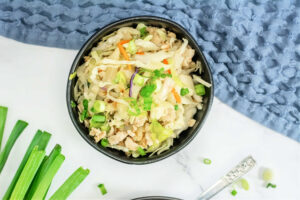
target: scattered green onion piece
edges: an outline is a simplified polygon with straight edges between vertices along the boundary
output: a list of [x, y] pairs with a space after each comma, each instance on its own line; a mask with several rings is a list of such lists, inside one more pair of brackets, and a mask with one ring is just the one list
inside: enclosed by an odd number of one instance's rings
[[203, 158], [203, 163], [207, 165], [210, 165], [211, 164], [211, 160], [207, 158], [205, 158], [204, 160]]
[[86, 177], [89, 173], [89, 170], [87, 169], [85, 170], [81, 167], [80, 167], [70, 176], [50, 198], [49, 200], [65, 200], [80, 184]]
[[99, 184], [98, 187], [100, 190], [102, 194], [103, 195], [107, 194], [107, 191], [104, 185], [105, 184]]
[[39, 151], [38, 148], [38, 146], [36, 146], [32, 151], [32, 152], [29, 157], [19, 178], [11, 195], [10, 200], [20, 199], [24, 199], [26, 193], [33, 179], [45, 156], [45, 151], [43, 150]]
[[184, 96], [189, 93], [189, 92], [188, 88], [181, 88], [180, 93], [181, 96]]
[[91, 121], [98, 122], [105, 122], [106, 121], [106, 117], [104, 115], [98, 114], [97, 115], [93, 115], [91, 119]]
[[198, 85], [195, 85], [195, 91], [197, 95], [201, 96], [205, 95], [206, 91], [205, 93], [205, 89], [204, 85], [200, 84], [196, 84]]
[[76, 107], [76, 103], [72, 100], [71, 101], [71, 107], [74, 108]]
[[137, 74], [136, 74], [133, 80], [133, 83], [137, 85], [142, 87], [144, 84], [145, 80], [141, 75]]
[[146, 28], [146, 25], [142, 23], [139, 23], [136, 28], [136, 29], [140, 31], [140, 29], [144, 28], [145, 26]]
[[135, 54], [137, 52], [137, 48], [135, 44], [135, 42], [136, 41], [132, 40], [128, 43], [128, 48], [127, 49], [130, 54]]
[[100, 126], [101, 131], [106, 131], [107, 133], [110, 129], [110, 126], [107, 124], [103, 124], [105, 125]]
[[175, 110], [177, 111], [179, 108], [180, 107], [176, 104], [174, 107]]
[[236, 190], [232, 190], [231, 193], [232, 196], [236, 196], [237, 192]]
[[101, 144], [103, 147], [107, 147], [109, 145], [109, 141], [105, 138], [101, 140]]
[[88, 100], [86, 99], [83, 100], [83, 105], [84, 109], [81, 114], [80, 116], [80, 120], [83, 121], [87, 118], [88, 110]]
[[77, 73], [78, 72], [73, 72], [75, 73], [70, 74], [69, 79], [70, 80], [74, 79], [76, 77]]
[[8, 108], [6, 107], [0, 106], [0, 149], [1, 151], [1, 147], [3, 135], [4, 130], [6, 121]]
[[268, 168], [263, 171], [262, 177], [264, 181], [269, 182], [273, 180], [274, 176], [273, 171], [270, 169]]
[[143, 148], [139, 147], [138, 146], [138, 150], [137, 148], [139, 154], [142, 156], [145, 156], [146, 154], [146, 153]]
[[13, 128], [9, 137], [7, 141], [3, 150], [1, 151], [0, 156], [0, 174], [6, 162], [12, 148], [18, 138], [25, 128], [27, 127], [28, 123], [24, 121], [20, 120], [18, 120]]
[[45, 150], [51, 137], [51, 134], [47, 132], [38, 130], [36, 133], [27, 149], [25, 154], [14, 177], [11, 182], [4, 196], [3, 195], [3, 200], [7, 200], [10, 199], [11, 194], [21, 174], [26, 163], [34, 148], [34, 147], [38, 145], [39, 150]]
[[119, 73], [118, 71], [114, 80], [114, 83], [119, 84], [119, 83], [125, 85], [126, 85], [127, 81], [126, 82], [126, 78], [123, 72], [119, 71]]
[[271, 188], [276, 188], [277, 187], [276, 184], [268, 183], [266, 187], [266, 188], [273, 187]]
[[156, 87], [156, 85], [152, 84], [150, 84], [145, 86], [141, 89], [140, 94], [142, 97], [150, 97], [153, 92], [155, 91]]
[[101, 122], [96, 122], [93, 120], [88, 121], [90, 122], [90, 127], [92, 128], [96, 128], [101, 129], [101, 128], [104, 124]]
[[138, 28], [140, 27], [137, 27], [137, 28], [140, 32], [140, 36], [141, 38], [145, 38], [148, 34], [147, 27], [145, 26], [139, 29]]
[[54, 177], [57, 172], [64, 161], [65, 160], [65, 156], [61, 154], [60, 154], [56, 156], [56, 157], [50, 165], [38, 185], [31, 199], [35, 200], [43, 199], [46, 195], [47, 192]]
[[245, 190], [249, 190], [249, 184], [247, 180], [242, 178], [241, 180], [240, 178], [241, 187]]
[[104, 101], [96, 100], [93, 105], [92, 110], [94, 113], [98, 113], [106, 111], [105, 110], [105, 106], [106, 108], [105, 103]]
[[50, 154], [42, 163], [37, 173], [36, 174], [34, 179], [26, 195], [26, 199], [32, 199], [33, 196], [42, 180], [45, 178], [46, 174], [49, 169], [51, 165], [54, 161], [59, 154], [60, 156], [61, 150], [61, 146], [57, 144], [52, 150]]
[[153, 102], [151, 97], [146, 97], [148, 98], [144, 98], [144, 105], [143, 109], [146, 111], [150, 111], [151, 110], [152, 102]]

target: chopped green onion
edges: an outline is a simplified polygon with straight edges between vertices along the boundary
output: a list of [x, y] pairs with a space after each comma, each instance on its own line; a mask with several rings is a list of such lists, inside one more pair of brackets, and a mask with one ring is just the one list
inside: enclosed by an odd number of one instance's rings
[[114, 80], [114, 83], [119, 84], [119, 83], [125, 85], [126, 85], [127, 81], [126, 82], [126, 78], [123, 72], [119, 71], [119, 73], [118, 71]]
[[74, 79], [76, 77], [77, 73], [78, 72], [73, 72], [75, 73], [70, 74], [69, 79], [70, 80]]
[[89, 173], [89, 170], [87, 169], [85, 170], [81, 167], [80, 167], [70, 176], [50, 198], [49, 200], [65, 200], [80, 184], [86, 177]]
[[180, 107], [176, 104], [174, 107], [175, 110], [177, 111], [179, 108]]
[[201, 96], [205, 95], [206, 91], [205, 93], [205, 89], [204, 85], [200, 84], [196, 84], [198, 85], [195, 85], [195, 91], [197, 95]]
[[267, 182], [269, 182], [273, 180], [274, 176], [274, 174], [272, 170], [268, 168], [264, 170], [262, 176], [263, 180]]
[[72, 100], [71, 101], [71, 107], [74, 108], [76, 107], [76, 103]]
[[131, 40], [128, 45], [128, 48], [127, 49], [130, 54], [135, 54], [137, 52], [137, 48], [135, 44], [135, 41], [133, 40]]
[[47, 192], [54, 177], [57, 172], [64, 161], [65, 160], [65, 156], [61, 154], [60, 154], [56, 156], [56, 157], [52, 162], [48, 168], [44, 175], [38, 184], [36, 189], [31, 199], [43, 199], [46, 195]]
[[107, 147], [109, 145], [109, 141], [105, 138], [101, 140], [101, 144], [103, 147]]
[[6, 107], [0, 106], [0, 149], [1, 151], [1, 146], [2, 142], [3, 134], [6, 121], [8, 108]]
[[148, 97], [144, 98], [144, 105], [143, 109], [146, 111], [150, 111], [151, 110], [152, 102], [153, 102], [151, 97]]
[[232, 196], [236, 196], [237, 192], [236, 190], [232, 190], [231, 192]]
[[207, 158], [205, 158], [204, 160], [203, 158], [203, 163], [207, 165], [210, 165], [211, 164], [211, 160]]
[[146, 154], [143, 148], [139, 147], [138, 146], [138, 150], [137, 148], [139, 154], [142, 156], [145, 156]]
[[276, 184], [268, 183], [266, 187], [266, 188], [273, 187], [271, 188], [276, 188], [277, 187]]
[[141, 75], [137, 74], [136, 74], [133, 80], [133, 83], [137, 85], [142, 87], [144, 84], [145, 80]]
[[98, 122], [105, 122], [106, 118], [104, 115], [99, 114], [97, 115], [93, 115], [91, 119], [91, 121]]
[[58, 155], [60, 155], [61, 150], [61, 146], [57, 144], [52, 150], [50, 154], [42, 163], [36, 175], [26, 195], [26, 199], [32, 199], [33, 196], [42, 180], [45, 178], [46, 174], [49, 169], [51, 165], [54, 161]]
[[87, 118], [88, 110], [88, 100], [86, 99], [83, 100], [83, 105], [84, 109], [81, 114], [80, 116], [80, 120], [83, 121]]
[[184, 96], [189, 93], [189, 89], [187, 88], [181, 88], [180, 93], [181, 96]]
[[153, 92], [155, 91], [156, 87], [156, 85], [152, 84], [150, 84], [145, 86], [141, 89], [140, 94], [142, 97], [150, 97]]
[[26, 193], [33, 179], [45, 156], [45, 151], [43, 150], [39, 151], [38, 148], [38, 146], [36, 146], [32, 151], [25, 165], [12, 193], [10, 198], [11, 200], [18, 199], [24, 199]]
[[1, 151], [0, 156], [0, 174], [6, 162], [12, 148], [18, 138], [25, 128], [27, 127], [28, 123], [24, 121], [20, 120], [18, 120], [13, 128], [9, 137], [7, 141], [3, 150]]
[[103, 125], [104, 124], [100, 122], [96, 122], [93, 120], [88, 121], [90, 122], [90, 127], [92, 128], [96, 128], [101, 129], [101, 128]]
[[25, 154], [14, 177], [5, 194], [3, 198], [3, 200], [6, 200], [10, 199], [11, 194], [19, 178], [28, 159], [35, 146], [38, 145], [39, 150], [45, 150], [49, 141], [51, 137], [51, 134], [44, 131], [45, 132], [38, 130], [35, 135], [27, 149]]
[[103, 132], [104, 131], [108, 132], [110, 130], [110, 126], [107, 124], [102, 125], [100, 128]]
[[105, 102], [104, 101], [96, 100], [94, 103], [94, 104], [91, 110], [95, 113], [98, 113], [106, 111], [105, 110]]
[[139, 23], [136, 28], [138, 30], [142, 29], [142, 28], [146, 27], [146, 25], [142, 23]]
[[245, 190], [249, 190], [249, 184], [247, 180], [242, 178], [241, 180], [240, 178], [241, 187]]
[[104, 185], [105, 184], [99, 184], [98, 187], [100, 190], [102, 194], [103, 195], [107, 194], [107, 191]]

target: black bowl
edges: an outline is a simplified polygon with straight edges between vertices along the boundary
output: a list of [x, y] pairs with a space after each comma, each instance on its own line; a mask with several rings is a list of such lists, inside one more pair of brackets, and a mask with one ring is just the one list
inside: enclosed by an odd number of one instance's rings
[[158, 196], [146, 196], [148, 197], [143, 197], [132, 199], [133, 200], [182, 200], [177, 198], [172, 197]]
[[97, 45], [101, 38], [125, 26], [134, 27], [141, 22], [149, 26], [162, 27], [175, 33], [179, 39], [184, 38], [188, 40], [189, 44], [195, 51], [195, 55], [193, 59], [201, 61], [204, 73], [201, 75], [204, 80], [212, 84], [212, 88], [206, 89], [203, 106], [203, 110], [197, 112], [193, 118], [197, 120], [193, 127], [189, 128], [181, 133], [179, 138], [175, 139], [172, 147], [159, 155], [154, 155], [151, 157], [141, 157], [137, 158], [127, 157], [123, 152], [109, 148], [105, 148], [100, 145], [95, 143], [92, 137], [89, 136], [88, 130], [83, 124], [79, 122], [78, 112], [77, 108], [72, 108], [70, 104], [71, 100], [73, 100], [73, 89], [77, 78], [67, 82], [67, 93], [66, 95], [69, 114], [74, 125], [82, 137], [92, 146], [100, 152], [118, 161], [129, 164], [148, 164], [162, 160], [176, 153], [190, 143], [197, 134], [204, 123], [212, 104], [213, 98], [213, 81], [210, 69], [205, 58], [196, 42], [191, 35], [183, 27], [176, 23], [167, 19], [151, 16], [140, 16], [123, 19], [110, 24], [102, 28], [87, 40], [76, 56], [71, 68], [70, 74], [74, 72], [84, 61], [83, 56], [87, 55], [93, 47]]

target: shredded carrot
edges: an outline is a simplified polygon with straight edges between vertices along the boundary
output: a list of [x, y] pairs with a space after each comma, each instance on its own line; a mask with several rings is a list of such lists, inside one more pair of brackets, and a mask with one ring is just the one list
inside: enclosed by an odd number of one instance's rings
[[174, 87], [172, 90], [172, 92], [177, 103], [181, 103], [181, 99], [179, 95], [175, 89]]
[[168, 74], [171, 74], [171, 70], [169, 68], [167, 71]]
[[164, 59], [162, 62], [165, 64], [169, 64], [167, 59]]
[[136, 52], [136, 54], [140, 55], [144, 55], [144, 52]]
[[[120, 51], [120, 52], [123, 56], [125, 59], [125, 60], [129, 61], [130, 59], [123, 46], [122, 45], [129, 42], [131, 40], [122, 40], [118, 43], [118, 47]], [[128, 63], [128, 68], [131, 69], [131, 65], [129, 64]]]
[[100, 73], [104, 70], [99, 69], [98, 68], [98, 73]]

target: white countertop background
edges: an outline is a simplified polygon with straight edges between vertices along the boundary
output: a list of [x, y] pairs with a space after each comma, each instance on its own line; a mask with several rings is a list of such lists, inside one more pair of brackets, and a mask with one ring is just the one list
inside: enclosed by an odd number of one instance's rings
[[[279, 200], [295, 200], [300, 198], [300, 144], [265, 127], [255, 122], [224, 104], [215, 97], [213, 105], [205, 124], [198, 135], [188, 146], [178, 153], [162, 161], [152, 164], [139, 166], [124, 164], [107, 157], [94, 149], [83, 140], [74, 127], [68, 115], [66, 104], [66, 86], [69, 70], [77, 51], [37, 46], [20, 43], [0, 36], [0, 104], [9, 107], [3, 142], [7, 140], [9, 134], [15, 122], [19, 119], [27, 121], [29, 125], [17, 141], [0, 176], [0, 199], [3, 195], [16, 171], [31, 140], [37, 129], [45, 130], [53, 134], [47, 149], [48, 154], [56, 143], [61, 144], [63, 153], [66, 159], [53, 181], [47, 197], [50, 197], [69, 175], [80, 166], [90, 169], [90, 174], [68, 199], [84, 199], [88, 200], [99, 199], [122, 200], [144, 196], [159, 195], [171, 196], [189, 200], [197, 199], [202, 190], [210, 186], [246, 156], [251, 155], [256, 159], [257, 165], [250, 173], [245, 176], [251, 186], [249, 191], [237, 188], [238, 195], [234, 197], [230, 195], [230, 188], [224, 190], [213, 198], [218, 200], [231, 199], [256, 200], [260, 199]], [[261, 167], [268, 167], [274, 170], [276, 189], [270, 188], [265, 188], [259, 174]], [[100, 183], [104, 183], [108, 191], [108, 195], [102, 196], [97, 186]], [[212, 161], [212, 165], [203, 165], [202, 157], [209, 157]]]

